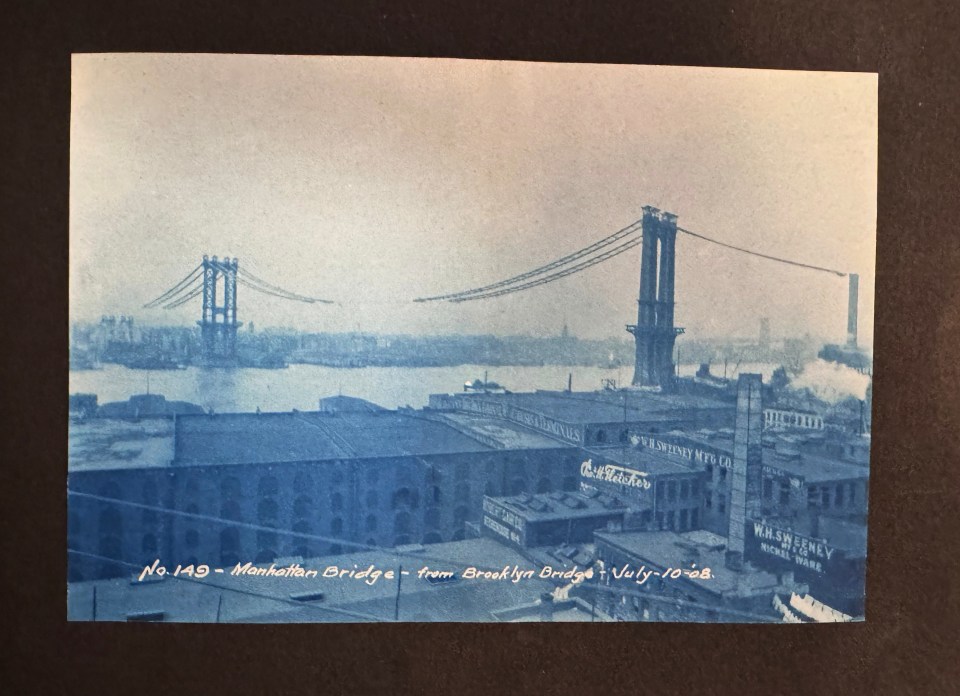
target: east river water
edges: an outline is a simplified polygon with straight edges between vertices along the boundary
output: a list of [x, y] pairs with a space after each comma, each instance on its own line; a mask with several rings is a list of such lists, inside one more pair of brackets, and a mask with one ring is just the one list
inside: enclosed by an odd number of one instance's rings
[[[108, 363], [102, 369], [70, 371], [69, 392], [97, 394], [99, 403], [127, 400], [131, 395], [148, 393], [161, 394], [169, 400], [189, 401], [220, 413], [254, 411], [259, 407], [262, 411], [317, 410], [319, 398], [340, 394], [365, 399], [391, 409], [402, 406], [421, 407], [427, 404], [429, 394], [461, 392], [465, 381], [484, 378], [484, 374], [510, 391], [561, 390], [566, 388], [569, 373], [575, 391], [599, 390], [604, 379], [613, 379], [619, 384], [628, 384], [632, 376], [632, 366], [609, 368], [573, 366], [532, 366], [514, 367], [465, 365], [461, 366], [412, 368], [396, 367], [339, 368], [301, 364], [292, 365], [284, 369], [215, 369], [191, 367], [181, 370], [136, 370]], [[775, 366], [762, 364], [742, 364], [740, 372], [761, 372], [767, 380]], [[681, 365], [681, 375], [694, 375], [697, 365]], [[713, 374], [723, 376], [723, 365], [714, 365]], [[733, 376], [733, 365], [728, 365], [728, 376]]]

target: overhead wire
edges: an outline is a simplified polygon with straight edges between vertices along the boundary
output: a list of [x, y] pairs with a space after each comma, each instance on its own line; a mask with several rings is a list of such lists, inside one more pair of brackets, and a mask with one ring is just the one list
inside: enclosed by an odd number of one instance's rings
[[[175, 575], [168, 573], [162, 577], [185, 582], [191, 582], [204, 586], [260, 599], [264, 599], [301, 608], [308, 608], [331, 613], [378, 622], [383, 622], [384, 618], [373, 615], [311, 602], [300, 601], [288, 597], [276, 596], [221, 584], [202, 578], [197, 578], [185, 575]], [[73, 549], [68, 547], [68, 553], [125, 566], [134, 570], [141, 569], [145, 566], [98, 554]]]
[[833, 274], [844, 278], [848, 273], [832, 269], [774, 256], [732, 245], [707, 236], [681, 227], [677, 227], [678, 231], [693, 237], [733, 250], [769, 260], [804, 268]]
[[[369, 551], [382, 553], [386, 555], [401, 556], [427, 561], [449, 564], [450, 560], [410, 549], [403, 550], [358, 542], [343, 538], [314, 534], [236, 520], [200, 513], [193, 513], [161, 506], [135, 502], [117, 498], [72, 490], [68, 488], [67, 493], [69, 497], [92, 500], [144, 510], [148, 510], [174, 516], [205, 521], [227, 526], [280, 534], [286, 536], [355, 548], [359, 551]], [[491, 567], [486, 568], [477, 565], [478, 570], [499, 570]]]
[[[124, 506], [192, 519], [213, 522], [221, 525], [274, 533], [292, 537], [354, 547], [361, 551], [372, 551], [399, 558], [404, 557], [443, 564], [451, 564], [452, 560], [412, 549], [399, 549], [367, 544], [341, 538], [296, 531], [224, 518], [200, 513], [192, 513], [176, 509], [72, 490], [67, 488], [68, 496]], [[693, 607], [704, 608], [702, 604], [688, 602], [666, 595], [658, 595], [649, 591], [635, 592], [625, 589], [616, 589], [608, 587], [598, 582], [585, 586], [589, 589], [631, 596], [656, 598]], [[716, 611], [771, 620], [767, 617], [763, 617], [720, 607], [708, 607]], [[470, 564], [479, 571], [498, 572], [502, 570], [502, 566], [496, 567]], [[117, 559], [103, 558], [141, 570], [144, 566]], [[293, 600], [286, 602], [296, 606], [306, 606], [306, 604]], [[286, 600], [268, 595], [258, 595], [266, 598], [278, 601]], [[75, 550], [70, 552], [91, 556], [95, 555]], [[180, 576], [170, 576], [184, 581], [190, 578]], [[346, 612], [346, 610], [334, 610], [328, 607], [332, 611]], [[232, 591], [239, 590], [223, 587]]]

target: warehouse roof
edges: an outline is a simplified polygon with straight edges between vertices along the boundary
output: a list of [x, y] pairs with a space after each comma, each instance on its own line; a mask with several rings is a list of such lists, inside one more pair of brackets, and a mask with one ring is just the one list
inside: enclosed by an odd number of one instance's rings
[[491, 448], [447, 425], [407, 413], [393, 411], [334, 413], [296, 412], [181, 416], [176, 422], [175, 458], [177, 463], [251, 463], [439, 454], [485, 451]]
[[168, 418], [154, 418], [138, 420], [106, 419], [94, 418], [89, 420], [71, 422], [68, 427], [68, 472], [113, 469], [162, 467], [170, 464], [174, 456], [173, 437], [173, 420]]
[[732, 419], [734, 408], [732, 404], [699, 396], [664, 394], [638, 390], [626, 389], [588, 392], [559, 392], [541, 391], [526, 393], [488, 394], [457, 394], [461, 398], [478, 399], [507, 404], [532, 411], [571, 424], [653, 421], [676, 421], [695, 417], [696, 413], [704, 411], [716, 412], [729, 411]]

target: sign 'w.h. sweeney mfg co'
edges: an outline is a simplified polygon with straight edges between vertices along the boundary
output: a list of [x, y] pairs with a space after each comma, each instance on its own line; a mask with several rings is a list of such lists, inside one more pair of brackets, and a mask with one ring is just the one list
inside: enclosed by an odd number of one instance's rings
[[784, 562], [821, 574], [829, 572], [831, 566], [841, 560], [842, 554], [834, 547], [823, 540], [811, 538], [791, 531], [778, 528], [760, 521], [748, 521], [747, 525], [752, 541], [750, 546], [755, 555], [777, 558]]

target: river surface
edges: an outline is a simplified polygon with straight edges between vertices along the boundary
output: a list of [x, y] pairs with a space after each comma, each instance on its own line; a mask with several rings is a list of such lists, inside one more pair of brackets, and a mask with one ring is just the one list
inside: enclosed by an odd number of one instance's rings
[[[427, 404], [429, 394], [461, 392], [465, 381], [484, 377], [484, 373], [510, 391], [563, 390], [570, 374], [574, 391], [587, 391], [601, 388], [603, 379], [615, 379], [618, 385], [628, 383], [632, 376], [632, 366], [617, 368], [550, 366], [493, 367], [472, 365], [416, 368], [396, 367], [339, 368], [301, 364], [292, 365], [284, 369], [218, 369], [191, 367], [181, 370], [136, 370], [109, 363], [101, 369], [70, 371], [69, 393], [94, 393], [100, 404], [127, 400], [131, 395], [148, 393], [161, 394], [169, 400], [189, 401], [220, 413], [255, 411], [317, 410], [319, 398], [340, 394], [365, 399], [391, 409], [403, 406], [422, 407]], [[742, 364], [740, 372], [761, 372], [766, 381], [775, 365]], [[680, 375], [694, 375], [697, 365], [681, 365]], [[723, 365], [712, 367], [713, 374], [723, 376]], [[735, 376], [732, 363], [728, 368], [728, 376]]]

